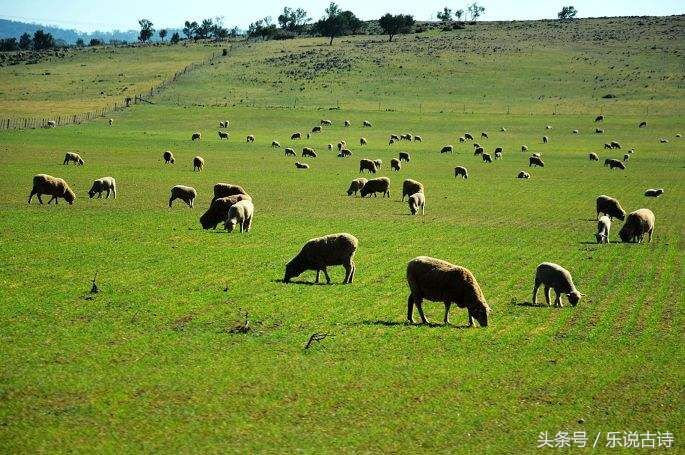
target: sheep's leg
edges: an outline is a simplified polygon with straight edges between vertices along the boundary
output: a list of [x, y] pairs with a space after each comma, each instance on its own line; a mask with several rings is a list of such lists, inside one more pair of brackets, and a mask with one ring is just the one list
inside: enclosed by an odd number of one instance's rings
[[444, 323], [446, 325], [450, 323], [449, 318], [449, 312], [451, 304], [451, 302], [450, 301], [446, 301], [444, 302], [445, 306]]
[[[28, 201], [29, 205], [31, 203], [32, 197], [37, 193], [33, 190], [32, 190], [29, 196]], [[39, 199], [40, 201], [40, 197], [39, 195]]]
[[320, 270], [318, 269], [317, 268], [316, 275], [315, 283], [319, 283], [320, 274]]
[[170, 196], [169, 203], [169, 207], [172, 207], [172, 203], [176, 198], [172, 196], [171, 198]]
[[352, 265], [350, 262], [343, 264], [343, 268], [344, 267], [346, 272], [343, 284], [348, 284], [351, 282], [352, 270]]
[[354, 281], [353, 280], [356, 270], [356, 266], [354, 262], [352, 261], [350, 261], [351, 271], [349, 275], [348, 282], [348, 284], [350, 284]]
[[110, 197], [111, 189], [108, 188], [107, 191], [106, 198], [109, 198]]
[[57, 204], [57, 200], [55, 196], [51, 196], [53, 197], [48, 201], [48, 206], [54, 199], [55, 203], [56, 204]]
[[42, 196], [39, 192], [37, 195], [39, 201], [41, 205], [43, 204], [42, 197], [40, 196]]
[[545, 284], [544, 290], [546, 302], [549, 307], [550, 304], [550, 287], [546, 285]]
[[98, 198], [101, 198], [102, 194], [102, 191], [98, 192]]
[[540, 284], [536, 279], [534, 286], [532, 298], [532, 304], [534, 304], [534, 306], [537, 302], [537, 294]]
[[408, 310], [407, 311], [407, 319], [410, 324], [414, 324], [413, 316], [414, 298], [413, 294], [411, 292], [410, 294], [407, 303]]
[[325, 278], [326, 278], [327, 284], [330, 284], [331, 282], [330, 277], [327, 271], [327, 268], [324, 266], [322, 270], [323, 270]]
[[649, 239], [649, 243], [651, 243], [652, 239], [653, 229], [649, 231], [648, 230]]
[[468, 327], [473, 327], [474, 323], [473, 322], [473, 318], [469, 310], [468, 312]]
[[419, 312], [420, 317], [423, 324], [427, 324], [430, 322], [426, 319], [422, 306], [422, 300], [424, 299], [416, 297], [415, 301], [415, 305], [417, 308]]
[[116, 199], [116, 190], [114, 187], [112, 190], [113, 198]]
[[190, 199], [189, 203], [188, 204], [190, 208], [193, 208], [194, 206], [194, 199]]
[[561, 295], [558, 290], [555, 289], [555, 306], [560, 307], [560, 308], [564, 306], [563, 305], [561, 301]]

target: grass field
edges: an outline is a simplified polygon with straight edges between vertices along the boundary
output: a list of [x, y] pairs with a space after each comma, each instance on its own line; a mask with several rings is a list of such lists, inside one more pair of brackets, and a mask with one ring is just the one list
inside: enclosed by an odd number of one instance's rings
[[[480, 72], [454, 77], [455, 88], [471, 85], [491, 88], [491, 111], [506, 112], [507, 102], [518, 100], [521, 109], [511, 114], [460, 113], [459, 92], [439, 100], [452, 75], [422, 83], [418, 65], [382, 94], [376, 93], [384, 84], [368, 61], [351, 82], [320, 89], [333, 74], [324, 72], [299, 91], [301, 80], [277, 75], [290, 66], [267, 70], [278, 46], [287, 46], [284, 55], [323, 40], [301, 40], [236, 47], [228, 60], [185, 76], [153, 105], [137, 106], [115, 116], [113, 128], [104, 121], [47, 130], [3, 132], [0, 136], [0, 340], [0, 447], [5, 452], [291, 452], [448, 452], [509, 453], [534, 452], [540, 431], [586, 431], [590, 437], [609, 431], [672, 431], [678, 448], [683, 426], [683, 215], [685, 159], [680, 133], [682, 125], [682, 36], [672, 43], [666, 67], [653, 65], [642, 50], [682, 22], [682, 18], [657, 19], [639, 34], [642, 48], [626, 40], [611, 44], [620, 52], [631, 53], [640, 72], [672, 73], [673, 78], [642, 91], [628, 85], [633, 101], [618, 97], [613, 108], [605, 107], [604, 135], [592, 134], [598, 101], [581, 81], [593, 79], [596, 68], [583, 64], [567, 81], [536, 71], [539, 61], [503, 50], [503, 57], [520, 62], [522, 78], [541, 77], [551, 92], [567, 88], [579, 115], [550, 115], [551, 101], [541, 105], [524, 89], [505, 76], [480, 82]], [[493, 311], [489, 327], [465, 329], [466, 311], [452, 308], [452, 327], [406, 325], [406, 262], [417, 255], [435, 256], [469, 268], [475, 274]], [[309, 238], [335, 232], [350, 232], [359, 239], [355, 283], [342, 286], [343, 268], [331, 269], [334, 284], [313, 286], [311, 271], [289, 285], [281, 283], [284, 265]], [[614, 220], [610, 245], [595, 245], [594, 200], [600, 193], [617, 197], [628, 212], [646, 206], [657, 215], [652, 244], [618, 244], [619, 221]], [[239, 183], [255, 198], [254, 230], [246, 234], [202, 230], [197, 220], [209, 203], [214, 182]], [[584, 298], [577, 307], [530, 306], [535, 266], [542, 261], [558, 262], [570, 270]], [[391, 198], [361, 199], [344, 194], [363, 157], [383, 159], [381, 174], [391, 179]], [[39, 172], [64, 177], [78, 194], [75, 205], [26, 205], [32, 177]], [[418, 179], [426, 186], [426, 215], [413, 217], [399, 200], [404, 178]], [[484, 148], [504, 147], [504, 158], [489, 165], [473, 156], [473, 146], [456, 141], [465, 132], [490, 132]], [[308, 171], [297, 171], [282, 150], [269, 147], [274, 138], [285, 146], [313, 146], [319, 154]], [[87, 193], [93, 178], [115, 176], [119, 187], [118, 199], [88, 200]], [[188, 184], [199, 190], [195, 208], [167, 205], [170, 186]], [[364, 43], [380, 43], [383, 37], [361, 37], [338, 42], [346, 59], [364, 55]], [[514, 178], [528, 163], [522, 144], [543, 155], [546, 167], [532, 170], [529, 182]], [[310, 140], [290, 142], [291, 132], [308, 130], [324, 117], [335, 124]], [[230, 107], [177, 106], [178, 100], [224, 97]], [[603, 158], [617, 157], [635, 147], [625, 172], [602, 167]], [[422, 134], [424, 142], [387, 145], [390, 132]], [[346, 138], [354, 156], [342, 161], [325, 146]], [[402, 149], [413, 156], [398, 174], [389, 170], [389, 162]], [[77, 150], [86, 161], [83, 167], [60, 165], [65, 152]], [[216, 134], [218, 120], [231, 119], [231, 140], [220, 142]], [[427, 44], [459, 38], [459, 32], [424, 35]], [[303, 345], [314, 331], [331, 335], [305, 352]], [[602, 42], [582, 41], [583, 53], [605, 53]], [[247, 312], [251, 330], [246, 334], [230, 333]], [[428, 318], [440, 322], [443, 305], [426, 304]], [[667, 189], [660, 199], [647, 199], [642, 194], [649, 186]], [[206, 158], [206, 170], [194, 174], [191, 161], [196, 154]], [[466, 181], [452, 177], [455, 165], [466, 165], [471, 177]], [[173, 150], [177, 164], [165, 167], [160, 156], [164, 150]], [[420, 71], [434, 72], [455, 59], [447, 56]], [[623, 151], [603, 151], [603, 143], [620, 140]], [[571, 51], [559, 48], [559, 68], [573, 57]], [[579, 21], [579, 34], [592, 33], [592, 21]], [[447, 142], [456, 145], [454, 156], [437, 153]], [[282, 78], [281, 89], [260, 81], [267, 77]], [[398, 111], [378, 110], [377, 95]], [[101, 292], [88, 294], [96, 270]], [[298, 108], [285, 108], [288, 98], [298, 92]], [[629, 30], [633, 19], [615, 20], [618, 28]], [[413, 35], [398, 42], [411, 54]], [[341, 110], [319, 109], [340, 98]], [[194, 130], [204, 133], [201, 143], [189, 141]], [[600, 163], [587, 161], [590, 151], [599, 153]], [[247, 133], [257, 136], [254, 145], [243, 142]], [[426, 101], [418, 113], [414, 94]], [[363, 119], [373, 121], [373, 128], [360, 128]], [[368, 138], [369, 146], [358, 147], [360, 136]], [[539, 28], [538, 46], [548, 36]]]

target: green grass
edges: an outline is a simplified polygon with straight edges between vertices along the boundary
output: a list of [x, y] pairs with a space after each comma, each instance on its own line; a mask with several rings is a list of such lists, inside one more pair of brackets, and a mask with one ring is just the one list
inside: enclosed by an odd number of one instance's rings
[[[317, 95], [298, 108], [174, 106], [175, 97], [211, 99], [236, 74], [229, 61], [185, 77], [153, 106], [138, 106], [117, 116], [111, 129], [104, 121], [49, 130], [4, 132], [0, 137], [0, 310], [0, 447], [7, 452], [295, 451], [474, 452], [501, 453], [533, 452], [540, 431], [672, 431], [678, 443], [683, 427], [683, 184], [685, 160], [680, 138], [682, 90], [641, 130], [635, 126], [644, 117], [629, 111], [607, 115], [604, 135], [592, 135], [594, 115], [458, 114], [456, 109], [413, 111], [413, 99], [399, 105], [398, 112], [380, 111], [337, 86], [330, 95], [351, 101], [339, 111], [316, 110]], [[432, 255], [469, 268], [475, 274], [494, 313], [488, 329], [464, 329], [466, 312], [454, 307], [451, 327], [406, 325], [406, 261], [418, 255]], [[335, 232], [351, 232], [360, 240], [354, 284], [342, 286], [343, 268], [331, 269], [334, 285], [280, 284], [284, 265], [309, 238]], [[614, 221], [610, 245], [594, 244], [594, 200], [598, 194], [614, 195], [628, 211], [647, 206], [657, 215], [654, 242], [633, 246], [616, 243], [620, 222]], [[220, 181], [240, 184], [253, 196], [256, 209], [252, 232], [245, 234], [201, 230], [198, 220], [211, 198], [212, 185]], [[556, 261], [570, 270], [579, 289], [587, 295], [576, 308], [529, 307], [535, 266], [542, 261]], [[391, 185], [391, 199], [349, 197], [344, 193], [362, 157], [381, 158]], [[66, 178], [79, 197], [74, 205], [26, 205], [32, 175], [42, 172]], [[293, 131], [308, 131], [321, 118], [331, 118], [335, 125], [296, 146], [312, 145], [319, 153], [308, 171], [296, 171], [293, 160], [269, 145], [276, 138], [285, 148]], [[412, 217], [399, 198], [404, 178], [418, 179], [426, 186], [427, 215]], [[473, 146], [456, 142], [462, 133], [486, 131], [491, 139], [478, 141], [489, 150], [503, 145], [505, 158], [488, 166], [472, 155]], [[620, 158], [624, 151], [603, 151], [602, 144], [614, 139], [635, 150], [624, 173], [588, 161], [587, 152]], [[120, 196], [115, 200], [87, 200], [91, 180], [107, 175], [117, 178]], [[167, 207], [168, 191], [173, 184], [193, 185], [199, 192], [195, 208]], [[546, 167], [532, 170], [529, 182], [514, 178], [528, 164], [521, 143], [542, 154]], [[251, 47], [256, 63], [242, 67], [247, 78], [259, 78], [261, 50], [282, 44], [267, 43]], [[348, 141], [354, 157], [342, 161], [324, 147], [342, 138]], [[387, 145], [388, 134], [409, 131], [423, 136], [424, 142]], [[413, 156], [398, 174], [389, 171], [389, 161], [404, 149]], [[65, 151], [77, 150], [87, 163], [82, 167], [60, 165]], [[217, 121], [231, 119], [231, 140], [220, 142], [216, 136]], [[253, 329], [245, 335], [228, 333], [247, 311]], [[302, 347], [314, 331], [332, 335], [305, 352]], [[441, 321], [442, 304], [426, 304], [428, 319]], [[466, 181], [452, 177], [454, 165], [467, 165], [471, 177]], [[206, 158], [206, 170], [193, 174], [191, 160], [196, 154]], [[647, 187], [665, 187], [663, 197], [649, 200], [642, 195]], [[176, 166], [164, 166], [160, 156], [167, 148], [176, 154]], [[87, 296], [95, 270], [102, 292]], [[455, 155], [439, 155], [438, 149], [449, 142], [455, 145]], [[431, 91], [417, 79], [410, 88], [420, 93]], [[190, 133], [201, 130], [203, 142], [191, 143]], [[375, 123], [372, 129], [361, 129], [363, 118]], [[256, 134], [255, 144], [244, 143], [246, 134]], [[370, 142], [366, 148], [357, 145], [362, 134]], [[270, 105], [282, 104], [277, 90]], [[299, 281], [314, 281], [309, 271]], [[245, 91], [258, 90], [244, 81]]]

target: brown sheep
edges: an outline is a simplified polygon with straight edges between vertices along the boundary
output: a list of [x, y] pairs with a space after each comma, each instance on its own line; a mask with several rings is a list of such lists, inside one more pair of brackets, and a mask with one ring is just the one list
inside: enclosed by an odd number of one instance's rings
[[455, 178], [459, 176], [460, 176], [464, 179], [468, 179], [468, 173], [467, 168], [466, 168], [462, 166], [458, 166], [454, 168], [454, 174]]
[[296, 156], [294, 149], [290, 148], [285, 148], [285, 156]]
[[366, 170], [370, 173], [374, 173], [375, 174], [377, 170], [376, 168], [376, 164], [371, 160], [367, 159], [361, 159], [359, 163], [359, 171], [361, 174], [365, 170]]
[[614, 159], [613, 159], [609, 162], [609, 166], [610, 170], [613, 170], [615, 168], [622, 169], [620, 170], [624, 170], [626, 169], [625, 165], [621, 161]]
[[281, 145], [278, 141], [274, 140], [273, 139], [271, 146], [273, 148], [280, 148], [281, 146]]
[[301, 139], [302, 136], [300, 132], [296, 132], [291, 135], [291, 140], [294, 140]]
[[352, 181], [347, 191], [348, 196], [351, 196], [353, 193], [356, 197], [357, 193], [357, 192], [361, 190], [368, 180], [365, 178], [359, 178], [352, 180]]
[[422, 142], [422, 137], [418, 135], [415, 135], [414, 137], [414, 141], [417, 142]]
[[305, 163], [295, 162], [295, 167], [298, 169], [309, 169], [309, 165]]
[[633, 242], [642, 243], [645, 234], [649, 234], [649, 243], [651, 243], [655, 222], [655, 218], [654, 214], [650, 209], [642, 208], [628, 214], [628, 215], [624, 224], [619, 232], [619, 236], [623, 242]]
[[177, 199], [181, 199], [183, 201], [192, 209], [194, 205], [194, 200], [196, 197], [197, 193], [195, 189], [191, 187], [182, 185], [177, 185], [172, 187], [170, 193], [170, 197], [168, 205], [171, 209], [172, 205], [172, 202]]
[[70, 206], [75, 200], [76, 196], [75, 194], [68, 185], [65, 180], [45, 174], [38, 174], [33, 177], [33, 186], [27, 202], [30, 204], [33, 196], [37, 195], [40, 204], [44, 204], [41, 197], [43, 195], [48, 195], [52, 197], [48, 202], [48, 204], [54, 200], [56, 205], [58, 203], [58, 199], [63, 198]]
[[166, 151], [163, 153], [163, 157], [165, 164], [174, 164], [175, 162], [174, 156], [173, 155], [171, 151]]
[[191, 136], [191, 140], [193, 141], [197, 140], [201, 140], [201, 133], [199, 132], [194, 132]]
[[645, 196], [650, 197], [658, 197], [664, 193], [664, 190], [661, 188], [657, 189], [647, 189], [644, 194]]
[[640, 122], [638, 126], [639, 128], [643, 128], [647, 126], [647, 122], [645, 121], [641, 121], [643, 122]]
[[353, 259], [358, 246], [358, 239], [349, 233], [338, 233], [308, 240], [297, 255], [286, 264], [283, 282], [288, 283], [291, 279], [300, 275], [306, 270], [316, 270], [316, 278], [315, 283], [319, 283], [320, 272], [323, 271], [326, 280], [329, 285], [331, 281], [327, 271], [328, 266], [342, 265], [346, 272], [343, 284], [348, 284], [352, 283], [356, 269]]
[[251, 134], [246, 136], [246, 142], [249, 143], [253, 143], [255, 140], [255, 136]]
[[395, 158], [393, 158], [390, 163], [391, 169], [395, 171], [400, 171], [401, 169], [401, 164], [399, 160]]
[[399, 141], [400, 139], [400, 137], [399, 136], [395, 134], [391, 134], [389, 138], [390, 141]]
[[598, 155], [596, 153], [592, 152], [588, 154], [590, 162], [591, 161], [599, 161]]
[[610, 147], [613, 149], [621, 149], [621, 144], [619, 142], [615, 141], [611, 141], [610, 143]]
[[482, 158], [483, 162], [488, 163], [492, 163], [492, 159], [490, 155], [487, 153], [482, 153]]
[[389, 192], [390, 183], [389, 178], [384, 177], [377, 178], [368, 180], [361, 190], [360, 193], [361, 197], [365, 197], [373, 194], [376, 198], [378, 193], [382, 193], [384, 197], [390, 197], [390, 190]]
[[596, 128], [595, 131], [596, 134], [603, 134], [604, 132], [604, 130], [599, 128]]
[[402, 161], [409, 162], [410, 160], [410, 154], [406, 152], [399, 152], [399, 160]]
[[198, 171], [198, 172], [202, 170], [204, 166], [204, 160], [201, 156], [197, 156], [193, 158], [193, 171]]
[[453, 153], [453, 146], [451, 145], [447, 145], [443, 146], [440, 152], [441, 154], [446, 153]]
[[530, 174], [529, 173], [524, 171], [520, 171], [517, 176], [518, 179], [528, 179], [530, 178]]
[[322, 127], [320, 126], [314, 126], [311, 131], [313, 133], [320, 133], [322, 131]]
[[220, 140], [225, 139], [227, 139], [227, 141], [229, 137], [229, 133], [227, 132], [222, 131], [218, 131], [218, 135], [220, 139]]
[[213, 200], [224, 197], [236, 195], [241, 194], [247, 195], [246, 191], [240, 186], [226, 183], [216, 183], [213, 188]]
[[604, 120], [604, 116], [603, 115], [599, 115], [595, 118], [595, 122], [602, 122]]
[[622, 221], [625, 219], [625, 211], [621, 206], [618, 200], [612, 197], [605, 195], [599, 195], [596, 200], [596, 218], [599, 218], [600, 213], [606, 215], [610, 217], [610, 219], [616, 218]]
[[368, 145], [367, 144], [367, 140], [363, 137], [361, 137], [360, 140], [360, 146]]
[[544, 167], [544, 163], [542, 159], [540, 157], [532, 156], [530, 157], [529, 158], [529, 167], [535, 166]]
[[405, 196], [409, 196], [415, 193], [424, 192], [424, 188], [423, 184], [415, 180], [411, 179], [407, 179], [403, 181], [402, 194], [402, 201], [404, 200]]
[[469, 132], [465, 133], [463, 137], [466, 139], [464, 140], [474, 140], [473, 136], [469, 133], [467, 133]]
[[346, 149], [342, 149], [338, 155], [336, 156], [343, 158], [348, 157], [352, 155], [352, 153], [350, 150]]
[[325, 119], [321, 119], [320, 121], [320, 125], [325, 126], [331, 126], [333, 121]]
[[312, 148], [308, 147], [304, 147], [302, 150], [301, 156], [304, 157], [309, 157], [316, 158], [317, 156], [316, 152]]
[[351, 122], [349, 120], [345, 120], [344, 123], [344, 127], [348, 127], [351, 126]]
[[484, 149], [481, 147], [476, 147], [474, 150], [474, 156], [483, 154], [484, 153]]
[[528, 147], [526, 145], [522, 145], [521, 148], [521, 152], [526, 152], [528, 151]]
[[236, 194], [229, 196], [216, 198], [211, 202], [210, 206], [204, 214], [200, 218], [200, 223], [204, 229], [215, 229], [220, 222], [226, 222], [228, 217], [228, 213], [231, 206], [241, 200], [247, 200], [251, 201], [251, 197], [245, 194]]
[[67, 152], [63, 161], [63, 165], [67, 165], [71, 162], [73, 162], [77, 165], [81, 166], [84, 164], [84, 160], [81, 158], [79, 154], [72, 152]]
[[364, 120], [363, 123], [363, 127], [372, 127], [372, 126], [371, 122], [370, 122], [366, 120]]

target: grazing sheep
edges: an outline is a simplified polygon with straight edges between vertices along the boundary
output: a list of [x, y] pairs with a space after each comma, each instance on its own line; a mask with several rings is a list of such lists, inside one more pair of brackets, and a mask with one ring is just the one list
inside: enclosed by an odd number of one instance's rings
[[368, 145], [367, 144], [367, 140], [363, 137], [361, 137], [360, 140], [360, 146]]
[[475, 142], [471, 145], [473, 145], [474, 149], [482, 148], [480, 144], [479, 143], [475, 143]]
[[358, 239], [349, 233], [338, 233], [308, 240], [296, 256], [286, 264], [283, 282], [288, 283], [291, 279], [300, 275], [306, 270], [316, 270], [316, 278], [315, 283], [319, 283], [320, 272], [323, 271], [328, 285], [331, 281], [327, 271], [328, 266], [342, 265], [346, 272], [343, 284], [348, 284], [352, 283], [356, 269], [353, 258], [358, 246]]
[[225, 183], [216, 183], [213, 188], [213, 200], [220, 198], [241, 194], [245, 195], [249, 197], [246, 192], [241, 186]]
[[542, 139], [543, 143], [545, 143], [545, 144], [549, 142], [549, 137], [547, 136], [543, 136]]
[[530, 174], [529, 173], [524, 171], [520, 171], [517, 176], [518, 179], [528, 179], [530, 178]]
[[604, 215], [599, 218], [597, 226], [597, 233], [595, 234], [596, 238], [598, 244], [608, 243], [608, 238], [610, 233], [611, 221], [610, 217]]
[[488, 133], [486, 132], [482, 132], [480, 137], [483, 138], [489, 138]]
[[329, 151], [333, 149], [333, 145], [329, 143], [328, 145], [327, 143], [327, 148]]
[[653, 212], [646, 208], [641, 208], [627, 215], [626, 220], [618, 234], [623, 242], [633, 242], [642, 243], [645, 233], [649, 234], [649, 243], [651, 243], [655, 222], [655, 217]]
[[505, 127], [501, 127], [500, 131], [503, 132], [507, 132], [507, 129]]
[[551, 130], [552, 128], [552, 126], [550, 125], [546, 125], [545, 129], [547, 130]]
[[459, 136], [459, 141], [460, 143], [464, 143], [466, 140], [466, 138], [462, 136], [460, 138]]
[[625, 165], [621, 161], [614, 159], [613, 159], [609, 162], [609, 166], [610, 170], [613, 170], [615, 168], [622, 169], [620, 170], [625, 170]]
[[391, 134], [389, 138], [390, 141], [399, 141], [400, 139], [400, 137], [399, 136], [395, 134]]
[[414, 137], [414, 141], [417, 142], [422, 142], [422, 137], [418, 135], [415, 135]]
[[612, 149], [611, 144], [607, 143], [604, 144], [604, 149]]
[[639, 128], [643, 128], [647, 126], [647, 122], [645, 121], [641, 121], [643, 122], [640, 122], [638, 126]]
[[522, 145], [521, 148], [521, 152], [526, 152], [528, 151], [528, 147], [526, 145]]
[[245, 194], [237, 194], [229, 196], [214, 199], [205, 213], [200, 218], [200, 223], [204, 229], [215, 229], [220, 222], [226, 223], [228, 218], [228, 214], [230, 207], [240, 201], [245, 200], [251, 201], [251, 197]]
[[629, 155], [630, 154], [633, 154], [635, 152], [634, 148], [632, 148], [628, 150]]
[[492, 163], [492, 159], [490, 155], [491, 154], [486, 153], [482, 153], [482, 158], [483, 162], [488, 163]]
[[533, 153], [531, 156], [539, 158], [541, 158], [541, 154], [539, 153]]
[[301, 139], [301, 137], [302, 137], [300, 132], [296, 132], [291, 135], [291, 140]]
[[476, 147], [474, 150], [474, 156], [483, 154], [484, 153], [484, 149], [481, 147]]
[[402, 194], [402, 201], [404, 200], [405, 196], [409, 196], [415, 193], [424, 192], [424, 186], [419, 182], [415, 180], [411, 179], [407, 179], [403, 181]]
[[473, 327], [473, 318], [483, 327], [488, 326], [488, 315], [490, 311], [480, 287], [472, 273], [467, 269], [442, 260], [425, 256], [419, 256], [409, 261], [407, 268], [407, 280], [410, 291], [407, 307], [407, 321], [414, 324], [413, 312], [414, 306], [418, 309], [422, 324], [428, 324], [422, 306], [423, 299], [436, 302], [444, 302], [445, 312], [443, 320], [444, 324], [449, 324], [449, 311], [452, 303], [456, 303], [459, 308], [466, 308], [468, 312], [468, 325]]
[[309, 169], [309, 165], [305, 163], [295, 162], [295, 167], [298, 169]]
[[626, 162], [629, 160], [630, 156], [629, 154], [624, 154], [623, 161]]
[[55, 128], [56, 126], [56, 122], [54, 120], [51, 120], [47, 121], [47, 127], [50, 128]]
[[284, 149], [285, 153], [285, 156], [296, 156], [294, 149], [290, 148], [286, 148]]
[[321, 125], [324, 126], [331, 126], [333, 121], [325, 119], [321, 119], [320, 122]]
[[468, 173], [467, 168], [466, 168], [462, 166], [458, 166], [454, 168], [454, 174], [455, 178], [459, 176], [463, 177], [464, 179], [468, 179]]
[[400, 140], [406, 140], [411, 141], [412, 139], [412, 135], [410, 134], [401, 134], [400, 136]]
[[67, 165], [71, 162], [75, 162], [75, 165], [79, 165], [81, 166], [84, 164], [84, 160], [81, 158], [79, 154], [72, 152], [67, 152], [63, 161], [63, 165]]
[[664, 191], [664, 190], [660, 188], [658, 189], [647, 189], [644, 194], [645, 196], [650, 197], [658, 197], [665, 192]]
[[308, 147], [304, 147], [302, 150], [302, 152], [301, 156], [304, 157], [310, 157], [314, 158], [318, 156], [317, 155], [313, 148]]
[[313, 133], [320, 133], [322, 131], [322, 127], [320, 126], [314, 126], [311, 131]]
[[595, 118], [595, 122], [602, 122], [604, 120], [604, 116], [603, 115], [599, 115]]
[[361, 174], [365, 170], [366, 170], [370, 173], [376, 173], [376, 165], [372, 160], [366, 159], [361, 159], [359, 163], [359, 171]]
[[425, 196], [422, 192], [418, 192], [411, 195], [408, 199], [408, 204], [411, 214], [414, 215], [417, 213], [420, 208], [422, 215], [425, 214]]
[[204, 166], [204, 160], [201, 156], [197, 156], [193, 158], [193, 171], [198, 171], [198, 172], [202, 170]]
[[114, 121], [111, 117], [108, 122], [109, 122], [109, 123], [110, 128], [113, 124]]
[[395, 141], [394, 139], [390, 139], [388, 145], [392, 145], [396, 142]]
[[535, 166], [544, 167], [544, 163], [542, 159], [539, 157], [535, 156], [531, 156], [530, 158], [529, 156], [529, 167]]
[[497, 152], [501, 153], [499, 154], [503, 153], [503, 148], [501, 147], [496, 147], [494, 150], [495, 153], [499, 153]]
[[194, 132], [191, 136], [191, 140], [193, 141], [197, 140], [201, 140], [201, 133], [199, 132]]
[[228, 211], [227, 219], [225, 223], [225, 230], [230, 233], [235, 229], [236, 225], [240, 225], [240, 232], [248, 232], [251, 228], [254, 211], [254, 206], [251, 200], [244, 199], [237, 202], [230, 207]]
[[251, 134], [246, 136], [246, 142], [249, 143], [253, 143], [255, 140], [255, 136]]
[[501, 159], [502, 157], [502, 152], [500, 151], [496, 151], [495, 154], [495, 159]]
[[664, 138], [660, 138], [659, 141], [661, 143], [666, 143], [670, 142], [668, 140]]
[[280, 148], [281, 146], [281, 145], [278, 141], [274, 140], [273, 140], [271, 145], [273, 149], [274, 148]]
[[603, 134], [604, 132], [604, 130], [599, 128], [596, 128], [595, 131], [596, 134]]
[[309, 139], [310, 139], [311, 135], [310, 133], [307, 133], [306, 138]]
[[463, 137], [466, 139], [464, 140], [474, 140], [473, 136], [469, 133], [467, 133], [469, 132], [465, 133]]
[[536, 271], [532, 300], [533, 305], [537, 303], [537, 292], [540, 285], [544, 285], [544, 291], [547, 305], [550, 305], [550, 289], [554, 290], [556, 295], [555, 300], [555, 306], [559, 307], [563, 307], [560, 298], [562, 294], [566, 294], [568, 299], [572, 306], [576, 306], [580, 300], [582, 295], [576, 288], [574, 284], [570, 273], [563, 267], [554, 263], [544, 262], [539, 264]]
[[409, 162], [410, 160], [410, 154], [406, 152], [399, 152], [399, 160], [402, 161]]
[[363, 127], [372, 127], [372, 126], [371, 122], [370, 122], [366, 120], [364, 120], [363, 123]]
[[219, 127], [222, 128], [227, 128], [228, 126], [228, 122], [226, 121], [219, 121]]
[[676, 133], [675, 136], [676, 138], [680, 138], [681, 136], [681, 134], [680, 133]]
[[380, 159], [375, 159], [377, 160], [373, 160], [374, 164], [376, 165], [376, 169], [381, 169], [382, 165], [382, 160]]
[[54, 200], [57, 205], [59, 200], [57, 199], [62, 198], [71, 205], [74, 201], [76, 197], [75, 193], [71, 189], [68, 185], [65, 180], [45, 174], [38, 174], [33, 177], [33, 186], [27, 202], [30, 204], [33, 196], [37, 195], [40, 204], [44, 204], [41, 197], [43, 195], [48, 195], [52, 197], [48, 202], [48, 204]]
[[346, 145], [345, 141], [341, 141], [337, 143], [337, 147], [339, 151], [340, 151], [347, 146]]
[[596, 200], [596, 207], [597, 219], [600, 213], [609, 216], [610, 219], [616, 218], [622, 221], [625, 219], [625, 211], [621, 206], [618, 200], [612, 197], [605, 195], [599, 195]]
[[443, 146], [440, 152], [441, 154], [446, 153], [453, 153], [453, 146], [451, 145], [447, 145]]
[[621, 144], [619, 142], [615, 141], [611, 141], [610, 143], [610, 147], [613, 149], [621, 149]]
[[590, 161], [599, 161], [598, 155], [596, 153], [592, 152], [588, 155]]
[[579, 130], [577, 129], [575, 129], [571, 132], [574, 134], [579, 134]]
[[401, 164], [399, 160], [395, 158], [393, 158], [390, 163], [391, 169], [395, 171], [400, 171], [401, 169]]
[[345, 120], [344, 123], [344, 127], [348, 127], [351, 126], [351, 122], [349, 120]]
[[90, 198], [93, 198], [96, 193], [98, 194], [98, 198], [102, 198], [101, 197], [102, 192], [106, 191], [106, 198], [109, 198], [111, 192], [114, 198], [116, 198], [116, 183], [114, 177], [105, 177], [95, 180], [94, 180], [91, 188], [88, 193]]
[[172, 202], [177, 199], [184, 201], [190, 208], [193, 208], [194, 203], [197, 193], [195, 189], [191, 187], [182, 185], [176, 185], [171, 188], [170, 195], [169, 204], [170, 209], [172, 206]]
[[365, 197], [372, 194], [377, 198], [377, 193], [382, 193], [382, 195], [389, 198], [390, 197], [390, 193], [389, 189], [390, 183], [389, 179], [385, 177], [379, 177], [381, 178], [370, 179], [366, 183], [362, 188], [360, 192], [361, 197]]
[[338, 155], [336, 156], [343, 158], [348, 157], [352, 155], [352, 153], [350, 150], [346, 149], [342, 149]]
[[166, 151], [163, 153], [163, 157], [165, 164], [174, 164], [175, 162], [174, 156], [173, 155], [171, 151]]
[[356, 197], [358, 191], [360, 191], [364, 186], [368, 180], [365, 178], [358, 178], [353, 180], [352, 180], [349, 187], [347, 191], [348, 196], [351, 196], [353, 193]]
[[220, 140], [225, 139], [229, 140], [228, 139], [229, 137], [229, 133], [223, 131], [219, 131], [217, 132], [220, 139]]

